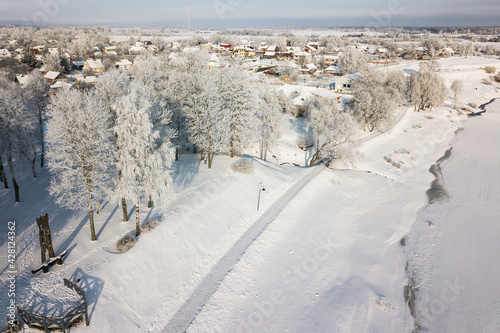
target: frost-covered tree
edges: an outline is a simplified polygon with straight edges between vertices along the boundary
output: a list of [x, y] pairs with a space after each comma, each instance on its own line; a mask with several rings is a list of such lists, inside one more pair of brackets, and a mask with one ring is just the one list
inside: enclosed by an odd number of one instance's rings
[[471, 42], [465, 42], [460, 45], [460, 55], [466, 57], [473, 56], [474, 54], [474, 44]]
[[219, 83], [216, 77], [205, 72], [203, 74], [194, 85], [191, 86], [193, 93], [186, 97], [184, 101], [184, 108], [190, 134], [190, 140], [200, 151], [202, 157], [210, 169], [212, 164], [213, 154], [219, 152], [223, 149], [228, 146], [230, 130], [230, 122], [229, 115], [222, 111], [222, 99], [220, 98]]
[[174, 152], [169, 136], [165, 137], [155, 128], [151, 119], [151, 115], [157, 113], [153, 108], [158, 107], [157, 103], [149, 97], [143, 86], [136, 84], [131, 87], [130, 93], [118, 101], [116, 111], [116, 119], [114, 129], [116, 136], [116, 144], [120, 147], [117, 151], [117, 166], [121, 172], [121, 177], [116, 178], [116, 196], [120, 198], [124, 197], [135, 202], [136, 208], [136, 236], [140, 236], [140, 228], [139, 205], [142, 197], [149, 195], [164, 201], [168, 194], [168, 187], [171, 181], [170, 169], [174, 158]]
[[222, 100], [222, 104], [223, 112], [227, 113], [229, 121], [229, 153], [231, 158], [237, 155], [241, 155], [242, 148], [250, 141], [255, 130], [255, 114], [257, 107], [257, 98], [254, 89], [249, 83], [249, 79], [242, 70], [230, 68], [220, 69], [220, 96]]
[[39, 72], [35, 70], [30, 73], [27, 77], [25, 86], [24, 87], [24, 94], [27, 100], [27, 106], [30, 111], [33, 112], [37, 120], [37, 124], [36, 129], [38, 133], [38, 139], [41, 150], [40, 167], [44, 168], [45, 148], [45, 132], [43, 126], [46, 119], [47, 105], [49, 94], [49, 85]]
[[343, 74], [350, 74], [362, 71], [366, 66], [366, 61], [365, 57], [363, 53], [352, 46], [347, 46], [344, 50], [342, 55], [340, 57], [340, 62]]
[[451, 85], [451, 90], [453, 94], [454, 106], [455, 110], [457, 108], [458, 96], [462, 93], [463, 89], [463, 82], [460, 80], [454, 80]]
[[267, 156], [267, 152], [277, 146], [277, 141], [279, 138], [279, 125], [283, 115], [281, 106], [280, 106], [278, 94], [274, 91], [267, 91], [264, 95], [259, 104], [258, 116], [260, 121], [259, 134], [260, 132], [260, 158], [266, 162]]
[[448, 92], [447, 88], [442, 77], [438, 73], [428, 71], [418, 74], [412, 74], [409, 80], [408, 99], [413, 106], [415, 111], [419, 111], [436, 107], [443, 104]]
[[16, 176], [17, 170], [22, 163], [27, 160], [32, 150], [32, 130], [34, 127], [34, 118], [26, 109], [19, 87], [2, 75], [0, 78], [0, 160], [1, 168], [0, 173], [3, 179], [5, 188], [8, 187], [7, 177], [4, 170], [4, 166], [2, 156], [3, 152], [6, 157], [8, 167], [15, 192], [15, 202], [19, 202], [20, 198], [19, 187]]
[[111, 183], [114, 169], [114, 151], [112, 143], [113, 132], [111, 131], [109, 115], [103, 111], [104, 107], [99, 99], [92, 94], [88, 95], [72, 90], [61, 92], [52, 99], [49, 108], [49, 118], [47, 122], [47, 140], [48, 144], [47, 157], [48, 168], [52, 176], [49, 191], [56, 198], [56, 202], [70, 209], [82, 209], [86, 207], [89, 213], [89, 221], [91, 232], [91, 240], [96, 240], [93, 211], [95, 202], [104, 199]]
[[390, 70], [385, 76], [385, 80], [384, 85], [387, 87], [392, 88], [393, 96], [394, 101], [399, 105], [402, 105], [406, 99], [407, 81], [403, 71], [401, 70]]
[[402, 101], [401, 93], [396, 82], [391, 82], [397, 86], [393, 88], [388, 82], [382, 73], [372, 70], [365, 70], [362, 76], [354, 82], [354, 98], [351, 104], [352, 112], [354, 117], [358, 122], [362, 128], [367, 129], [371, 132], [377, 127], [389, 127], [392, 121], [394, 111]]
[[351, 115], [345, 112], [338, 112], [334, 105], [326, 105], [322, 104], [321, 107], [312, 109], [309, 115], [309, 124], [312, 129], [315, 141], [315, 152], [309, 162], [309, 167], [313, 166], [316, 162], [321, 161], [344, 158], [348, 156], [352, 147], [353, 140], [358, 127]]
[[438, 61], [434, 60], [429, 60], [431, 61], [424, 62], [420, 62], [419, 65], [419, 71], [422, 72], [429, 72], [427, 71], [434, 72], [438, 72], [441, 67], [441, 65]]
[[230, 122], [229, 113], [223, 111], [223, 101], [220, 93], [221, 81], [220, 76], [204, 68], [204, 54], [188, 53], [178, 60], [177, 67], [179, 71], [181, 79], [179, 83], [182, 89], [181, 105], [183, 114], [186, 120], [186, 126], [189, 133], [189, 141], [194, 146], [193, 151], [197, 153], [198, 149], [204, 162], [211, 168], [214, 153], [218, 153], [224, 150], [229, 146], [230, 128]]
[[[129, 93], [130, 87], [130, 80], [125, 72], [116, 69], [107, 72], [100, 76], [95, 86], [95, 94], [100, 100], [103, 107], [102, 111], [108, 114], [111, 120], [111, 125], [114, 130], [115, 126], [117, 114], [116, 115], [117, 102]], [[128, 211], [126, 198], [122, 197], [120, 201], [122, 209], [122, 217], [123, 221], [128, 221]], [[116, 151], [121, 148], [116, 144], [117, 138], [117, 133], [114, 133], [113, 141], [115, 144], [114, 146]], [[122, 171], [117, 166], [117, 172], [119, 178], [121, 176]]]
[[61, 60], [59, 56], [60, 55], [52, 54], [46, 54], [43, 58], [42, 63], [43, 61], [43, 66], [46, 71], [48, 71], [63, 72], [64, 70], [63, 66], [61, 64]]

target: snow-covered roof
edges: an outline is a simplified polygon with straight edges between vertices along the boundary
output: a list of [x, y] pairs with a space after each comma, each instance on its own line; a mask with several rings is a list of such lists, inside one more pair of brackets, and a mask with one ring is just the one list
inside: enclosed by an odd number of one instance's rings
[[352, 73], [354, 74], [349, 74], [344, 76], [352, 80], [358, 79], [361, 75], [360, 73]]
[[60, 74], [60, 72], [52, 71], [48, 71], [44, 76], [45, 79], [55, 80]]
[[24, 75], [16, 75], [16, 78], [20, 85], [22, 86], [26, 85], [28, 80], [28, 76], [23, 74]]
[[317, 50], [314, 46], [307, 44], [309, 45], [305, 45], [313, 52], [316, 52]]
[[115, 63], [115, 65], [120, 66], [131, 66], [132, 64], [132, 62], [127, 59], [122, 59]]
[[317, 66], [312, 63], [307, 64], [304, 66], [306, 66], [308, 70], [316, 70], [317, 68]]
[[310, 56], [312, 55], [306, 52], [302, 51], [300, 52], [295, 52], [294, 55], [296, 56], [300, 56], [298, 57], [303, 56]]
[[50, 86], [50, 88], [55, 89], [67, 89], [71, 88], [72, 84], [65, 82], [61, 81], [57, 81], [57, 82]]
[[101, 60], [99, 59], [95, 60], [91, 59], [89, 59], [86, 61], [88, 65], [91, 69], [99, 69], [104, 68], [104, 65], [103, 65]]
[[342, 72], [341, 67], [339, 66], [331, 66], [327, 67], [324, 71], [327, 72], [331, 72], [337, 74], [341, 74]]
[[0, 57], [11, 57], [11, 53], [6, 49], [0, 49]]
[[136, 53], [141, 52], [145, 49], [141, 46], [134, 46], [130, 47], [128, 51], [131, 52]]
[[268, 56], [275, 56], [276, 52], [272, 51], [268, 51], [263, 55]]

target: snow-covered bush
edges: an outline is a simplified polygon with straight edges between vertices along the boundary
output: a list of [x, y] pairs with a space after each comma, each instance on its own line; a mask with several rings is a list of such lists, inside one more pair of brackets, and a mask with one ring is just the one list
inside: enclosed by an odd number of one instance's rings
[[235, 173], [248, 174], [252, 174], [254, 171], [254, 166], [252, 161], [253, 160], [244, 158], [234, 162], [231, 166], [231, 168]]
[[149, 220], [144, 222], [143, 222], [141, 226], [141, 232], [145, 232], [143, 233], [149, 232], [156, 228], [158, 224], [158, 221], [156, 220]]
[[307, 148], [315, 146], [314, 145], [314, 139], [311, 134], [307, 135], [302, 135], [297, 139], [296, 143], [299, 148], [303, 150], [307, 150]]
[[126, 252], [132, 248], [135, 244], [136, 240], [132, 235], [128, 234], [127, 234], [118, 241], [116, 247], [119, 252]]
[[485, 72], [488, 74], [494, 74], [496, 72], [496, 68], [493, 66], [486, 66], [485, 68]]
[[500, 84], [500, 73], [499, 73], [494, 76], [493, 77], [494, 81], [499, 82]]

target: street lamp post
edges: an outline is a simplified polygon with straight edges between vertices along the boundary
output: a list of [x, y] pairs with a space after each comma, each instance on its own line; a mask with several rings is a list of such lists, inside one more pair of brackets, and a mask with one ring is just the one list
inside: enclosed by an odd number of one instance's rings
[[261, 182], [259, 182], [258, 187], [258, 196], [257, 211], [259, 211], [260, 203], [260, 197], [261, 191], [265, 191], [265, 189]]

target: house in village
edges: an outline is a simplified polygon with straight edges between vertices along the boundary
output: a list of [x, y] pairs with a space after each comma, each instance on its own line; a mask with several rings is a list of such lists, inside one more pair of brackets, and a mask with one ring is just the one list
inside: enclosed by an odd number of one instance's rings
[[128, 49], [129, 54], [136, 55], [140, 54], [145, 50], [143, 46], [139, 46], [136, 45], [132, 46]]
[[342, 70], [340, 65], [338, 64], [330, 66], [323, 70], [325, 74], [330, 74], [334, 76], [342, 76]]
[[275, 58], [277, 57], [280, 50], [278, 46], [274, 45], [271, 45], [266, 48], [264, 53], [263, 56], [269, 58]]
[[303, 51], [311, 54], [316, 54], [319, 52], [319, 48], [320, 46], [318, 42], [309, 42], [303, 46]]
[[334, 82], [330, 84], [330, 89], [340, 93], [352, 93], [352, 85], [353, 81], [360, 77], [360, 74], [356, 73], [355, 74], [351, 74], [343, 76], [336, 78]]
[[95, 73], [103, 73], [105, 69], [103, 64], [101, 60], [100, 59], [92, 60], [94, 59], [89, 59], [85, 61], [83, 68], [83, 70], [91, 70]]
[[3, 48], [5, 49], [0, 49], [0, 58], [5, 58], [10, 57], [12, 56], [8, 49], [7, 49]]
[[437, 56], [440, 57], [451, 57], [455, 55], [455, 54], [454, 50], [448, 47], [446, 47], [439, 50], [438, 49]]
[[309, 64], [304, 64], [299, 70], [300, 73], [305, 74], [311, 74], [311, 75], [315, 73], [317, 69], [317, 66], [312, 63], [307, 63]]
[[59, 72], [53, 71], [49, 71], [44, 75], [44, 79], [49, 83], [53, 83], [57, 81], [67, 82], [67, 77]]
[[256, 54], [256, 49], [253, 47], [249, 45], [241, 45], [235, 48], [235, 54], [240, 57], [254, 57]]
[[305, 52], [295, 52], [293, 56], [294, 56], [293, 61], [298, 64], [305, 64], [312, 63], [312, 54]]
[[42, 55], [45, 49], [45, 45], [38, 45], [34, 47], [33, 46], [32, 50], [35, 55]]
[[322, 56], [325, 66], [333, 66], [338, 63], [339, 63], [339, 56], [337, 55], [326, 54]]
[[20, 75], [16, 75], [16, 80], [21, 86], [25, 86], [28, 82], [28, 75], [24, 74], [18, 74]]
[[115, 56], [117, 56], [117, 47], [115, 46], [105, 46], [103, 50], [104, 54]]
[[120, 60], [115, 63], [115, 67], [121, 70], [128, 70], [132, 68], [133, 64], [132, 62], [127, 59], [124, 59]]

